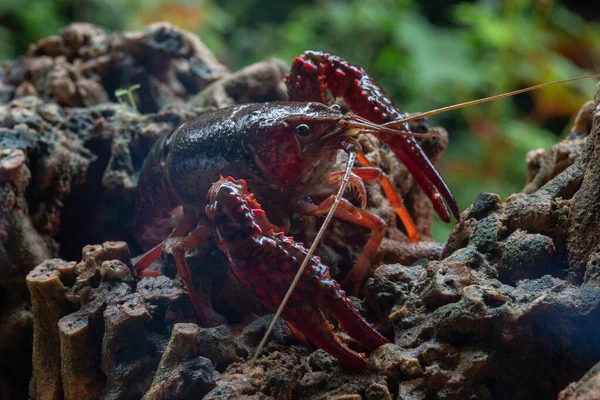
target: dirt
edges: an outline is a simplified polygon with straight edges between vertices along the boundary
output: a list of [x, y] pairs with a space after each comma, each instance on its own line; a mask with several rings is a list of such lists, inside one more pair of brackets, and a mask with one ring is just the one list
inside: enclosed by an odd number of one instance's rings
[[[208, 295], [222, 323], [211, 327], [199, 327], [168, 250], [160, 260], [162, 277], [138, 279], [133, 271], [131, 258], [142, 251], [130, 233], [134, 194], [141, 165], [152, 144], [184, 121], [211, 109], [239, 103], [285, 100], [285, 63], [269, 59], [233, 73], [219, 63], [197, 37], [167, 24], [154, 24], [142, 32], [109, 32], [87, 24], [74, 24], [30, 47], [28, 54], [5, 65], [0, 84], [0, 368], [0, 398], [66, 399], [267, 398], [421, 399], [508, 398], [600, 399], [598, 380], [600, 309], [600, 212], [596, 206], [600, 198], [600, 118], [595, 114], [600, 98], [583, 106], [570, 136], [546, 152], [535, 149], [527, 155], [528, 178], [523, 191], [503, 200], [491, 193], [482, 193], [463, 214], [446, 244], [431, 241], [432, 207], [406, 170], [373, 136], [360, 138], [367, 158], [388, 174], [403, 196], [423, 241], [411, 245], [377, 183], [367, 183], [368, 209], [381, 216], [390, 227], [373, 264], [378, 266], [360, 298], [351, 299], [370, 322], [393, 342], [369, 354], [366, 372], [356, 373], [325, 352], [299, 341], [282, 320], [255, 365], [249, 361], [272, 317], [228, 271], [223, 255], [214, 246], [189, 258], [196, 283]], [[345, 275], [370, 232], [336, 220], [318, 251], [337, 278]], [[421, 121], [410, 127], [414, 132], [436, 131], [439, 136], [421, 139], [425, 150], [435, 162], [448, 144], [448, 134]], [[292, 216], [292, 235], [309, 244], [322, 219]], [[132, 94], [137, 109], [119, 103], [114, 91], [141, 84]], [[364, 351], [343, 332], [335, 330], [350, 347]]]

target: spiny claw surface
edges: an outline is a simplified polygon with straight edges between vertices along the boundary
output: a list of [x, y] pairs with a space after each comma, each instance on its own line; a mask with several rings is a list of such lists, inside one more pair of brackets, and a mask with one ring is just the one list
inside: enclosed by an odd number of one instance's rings
[[[245, 186], [239, 181], [225, 179], [214, 183], [209, 192], [206, 213], [214, 222], [217, 242], [226, 255], [234, 274], [245, 286], [249, 287], [260, 301], [273, 311], [277, 309], [308, 251], [300, 243], [294, 242], [292, 238], [270, 230], [270, 224], [264, 212], [256, 212], [260, 208], [247, 191]], [[328, 267], [315, 256], [310, 261], [282, 315], [284, 319], [315, 344], [337, 358], [345, 364], [359, 371], [363, 371], [366, 361], [364, 355], [351, 350], [340, 341], [333, 331], [332, 325], [325, 318], [321, 310], [328, 309], [337, 319], [341, 328], [357, 341], [372, 350], [388, 342], [386, 338], [377, 332], [364, 318], [341, 289], [338, 283], [330, 277]]]
[[[327, 89], [334, 98], [343, 98], [349, 107], [354, 113], [375, 123], [381, 124], [402, 119], [403, 115], [385, 92], [379, 87], [361, 67], [352, 64], [340, 57], [327, 53], [315, 51], [308, 51], [295, 59], [290, 72], [285, 78], [290, 99], [296, 101], [319, 101], [327, 103]], [[459, 208], [453, 195], [442, 177], [426, 155], [416, 139], [411, 136], [401, 136], [382, 133], [377, 136], [389, 147], [404, 164], [431, 201], [436, 212], [443, 221], [450, 222], [450, 213], [460, 222]], [[405, 123], [398, 127], [408, 132], [409, 126]]]

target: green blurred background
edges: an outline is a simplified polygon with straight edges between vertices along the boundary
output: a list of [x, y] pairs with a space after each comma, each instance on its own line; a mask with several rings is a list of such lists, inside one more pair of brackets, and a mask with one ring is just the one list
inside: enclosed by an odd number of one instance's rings
[[[291, 1], [217, 0], [0, 0], [0, 60], [12, 59], [26, 51], [28, 44], [55, 33], [72, 21], [88, 21], [110, 29], [136, 30], [151, 22], [166, 20], [180, 27], [197, 33], [225, 64], [236, 69], [269, 56], [276, 56], [290, 62], [297, 55], [308, 49], [329, 51], [363, 66], [406, 112], [422, 111], [554, 80], [600, 72], [600, 6], [591, 1], [513, 0], [498, 1], [386, 0], [373, 1], [295, 0]], [[593, 96], [595, 81], [589, 80], [536, 91], [532, 93], [433, 117], [432, 124], [447, 127], [451, 136], [450, 146], [439, 167], [462, 207], [468, 206], [481, 191], [495, 192], [505, 197], [522, 189], [525, 178], [525, 153], [534, 148], [548, 148], [568, 132], [570, 121], [581, 105]], [[446, 240], [450, 225], [436, 223], [434, 234], [438, 240]]]

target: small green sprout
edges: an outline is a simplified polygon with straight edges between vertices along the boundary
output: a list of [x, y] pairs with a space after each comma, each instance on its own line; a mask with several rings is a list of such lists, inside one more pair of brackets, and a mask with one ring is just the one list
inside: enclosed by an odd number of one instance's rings
[[[136, 84], [131, 86], [127, 89], [121, 89], [115, 90], [115, 95], [119, 103], [124, 106], [130, 105], [135, 112], [139, 112], [138, 111], [136, 104], [132, 94], [133, 91], [138, 89], [142, 86], [140, 84]], [[129, 104], [121, 97], [127, 96]]]

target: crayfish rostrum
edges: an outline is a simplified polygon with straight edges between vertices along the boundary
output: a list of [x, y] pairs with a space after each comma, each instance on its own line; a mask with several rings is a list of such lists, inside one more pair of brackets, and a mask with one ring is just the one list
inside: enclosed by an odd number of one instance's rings
[[[340, 150], [361, 152], [356, 136], [370, 132], [381, 139], [404, 164], [432, 202], [435, 210], [443, 220], [449, 221], [451, 212], [458, 220], [458, 207], [449, 189], [404, 123], [393, 123], [403, 117], [394, 104], [363, 70], [336, 56], [318, 52], [307, 52], [295, 60], [286, 79], [290, 101], [240, 105], [204, 113], [157, 141], [145, 161], [138, 185], [137, 213], [134, 228], [140, 242], [153, 245], [162, 240], [165, 230], [172, 230], [170, 238], [178, 238], [173, 247], [177, 269], [184, 281], [199, 319], [204, 323], [211, 322], [199, 303], [185, 255], [188, 250], [204, 246], [208, 237], [214, 233], [219, 246], [226, 255], [234, 275], [266, 306], [274, 310], [282, 299], [306, 253], [303, 245], [284, 235], [289, 231], [289, 211], [295, 211], [303, 215], [323, 215], [330, 209], [344, 173], [330, 171]], [[364, 357], [341, 344], [320, 310], [329, 309], [346, 332], [371, 350], [387, 342], [357, 311], [338, 284], [329, 275], [328, 268], [316, 257], [312, 259], [283, 316], [287, 322], [316, 344], [348, 365], [360, 370], [365, 364]], [[362, 200], [361, 207], [343, 199], [334, 213], [336, 217], [369, 228], [372, 234], [342, 285], [356, 296], [385, 233], [386, 224], [381, 218], [365, 210], [366, 196], [363, 180], [378, 180], [405, 227], [411, 241], [419, 240], [414, 225], [386, 174], [358, 154], [363, 167], [354, 168], [349, 185], [358, 191]], [[162, 241], [138, 260], [136, 270], [141, 273], [161, 254]], [[342, 98], [352, 112], [344, 114], [337, 105], [326, 105], [327, 91], [335, 98]], [[172, 218], [172, 210], [182, 205], [184, 210]]]

